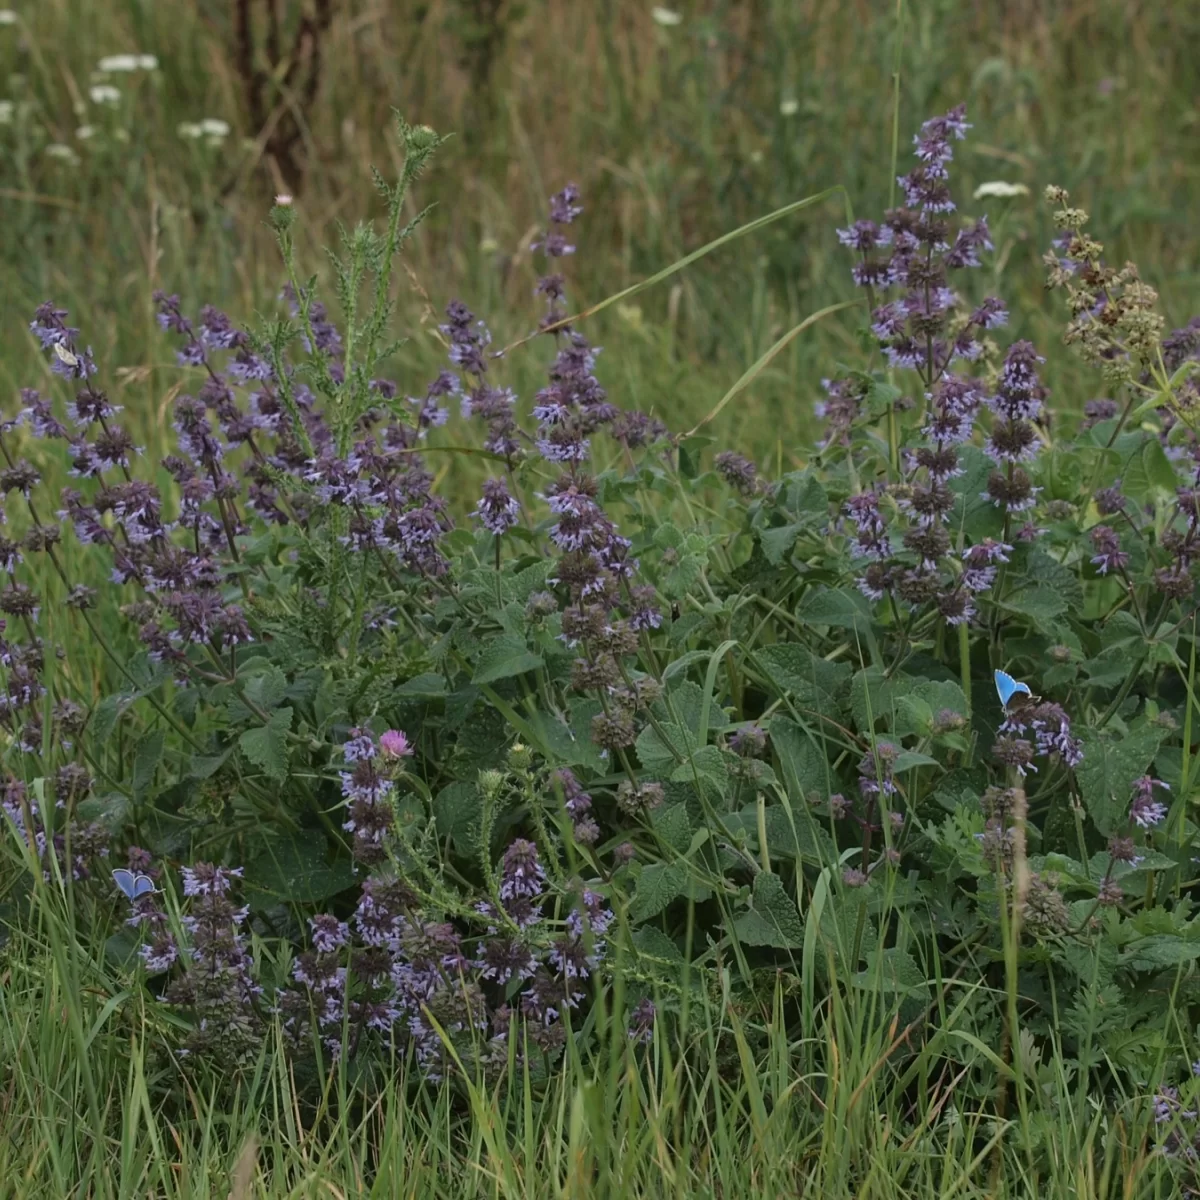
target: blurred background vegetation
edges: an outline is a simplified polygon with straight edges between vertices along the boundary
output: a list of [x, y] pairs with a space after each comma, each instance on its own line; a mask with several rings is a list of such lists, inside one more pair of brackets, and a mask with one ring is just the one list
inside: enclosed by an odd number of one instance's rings
[[[460, 296], [507, 342], [535, 327], [531, 243], [543, 222], [546, 198], [569, 179], [580, 183], [587, 209], [569, 271], [575, 307], [597, 302], [749, 219], [838, 183], [846, 186], [856, 215], [877, 215], [890, 201], [895, 74], [898, 69], [901, 170], [920, 120], [965, 100], [974, 129], [955, 161], [955, 191], [967, 212], [988, 211], [996, 237], [994, 289], [1012, 305], [1014, 332], [1048, 348], [1059, 336], [1061, 313], [1043, 295], [1040, 257], [1052, 235], [1040, 188], [1059, 181], [1087, 208], [1112, 260], [1134, 258], [1161, 293], [1171, 325], [1193, 316], [1199, 255], [1200, 5], [1166, 0], [675, 0], [664, 7], [631, 0], [12, 0], [0, 19], [0, 396], [11, 414], [19, 387], [41, 384], [47, 370], [26, 327], [32, 307], [47, 298], [67, 307], [96, 351], [107, 383], [140, 418], [151, 450], [178, 378], [171, 347], [155, 328], [150, 297], [155, 286], [181, 293], [187, 308], [213, 302], [242, 323], [273, 306], [282, 275], [265, 219], [272, 194], [295, 194], [306, 268], [318, 272], [336, 227], [378, 212], [370, 169], [394, 170], [390, 110], [456, 135], [417, 199], [437, 203], [402, 276], [396, 330], [413, 337], [394, 366], [402, 387], [416, 393], [440, 360], [431, 311]], [[776, 338], [811, 312], [850, 295], [849, 257], [833, 236], [845, 209], [836, 199], [775, 224], [596, 318], [590, 336], [608, 347], [602, 376], [617, 402], [655, 411], [676, 430], [695, 422]], [[862, 362], [853, 312], [824, 321], [799, 337], [716, 423], [722, 437], [768, 460], [793, 461], [826, 377], [840, 361]], [[1047, 368], [1059, 407], [1078, 409], [1101, 385], [1059, 354]], [[529, 396], [547, 354], [540, 346], [515, 352], [509, 377]], [[1029, 196], [973, 200], [981, 182], [1027, 184]]]

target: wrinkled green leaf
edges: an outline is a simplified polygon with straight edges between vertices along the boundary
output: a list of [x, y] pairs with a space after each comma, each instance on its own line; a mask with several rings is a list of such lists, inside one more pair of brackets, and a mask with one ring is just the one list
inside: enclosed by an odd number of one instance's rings
[[474, 852], [479, 846], [479, 820], [482, 814], [482, 802], [475, 784], [457, 780], [441, 790], [434, 800], [433, 810], [438, 832], [441, 837], [450, 837], [465, 852]]
[[1146, 725], [1121, 738], [1086, 730], [1081, 733], [1083, 760], [1076, 770], [1084, 805], [1100, 833], [1107, 836], [1117, 832], [1127, 818], [1134, 780], [1145, 774], [1157, 751], [1165, 732], [1161, 727]]
[[848, 663], [829, 662], [806, 647], [795, 643], [780, 643], [764, 647], [756, 652], [756, 659], [782, 694], [789, 695], [798, 706], [812, 707], [824, 712], [833, 712], [840, 706], [839, 697], [845, 692], [852, 674]]
[[164, 748], [164, 733], [160, 728], [151, 731], [141, 738], [135, 751], [132, 778], [132, 787], [135, 799], [139, 801], [145, 798], [151, 788]]
[[244, 731], [239, 738], [239, 746], [249, 761], [263, 770], [270, 777], [280, 781], [286, 778], [288, 769], [288, 759], [286, 735], [291, 725], [293, 711], [289, 706], [274, 711], [267, 725]]
[[244, 878], [247, 898], [252, 907], [261, 908], [276, 903], [318, 904], [354, 886], [356, 879], [352, 862], [346, 857], [331, 858], [326, 838], [322, 833], [298, 834], [273, 840], [246, 865]]
[[643, 868], [638, 877], [636, 888], [629, 910], [629, 920], [637, 925], [661, 912], [684, 893], [688, 879], [688, 870], [685, 863], [653, 863]]
[[928, 992], [927, 983], [911, 954], [896, 947], [889, 947], [881, 950], [871, 950], [867, 956], [867, 966], [853, 977], [854, 986], [861, 989], [903, 994], [923, 998]]
[[815, 793], [819, 796], [828, 796], [830, 789], [829, 764], [819, 745], [809, 733], [787, 718], [776, 716], [769, 723], [768, 730], [772, 745], [779, 759], [785, 783], [794, 806], [805, 807], [810, 794]]
[[872, 619], [869, 606], [865, 598], [858, 591], [847, 588], [837, 589], [813, 589], [805, 594], [796, 610], [796, 616], [801, 623], [851, 629], [863, 632], [870, 627]]
[[683, 963], [683, 955], [673, 940], [655, 926], [644, 926], [633, 932], [632, 942], [641, 957], [677, 966]]
[[751, 946], [767, 946], [783, 949], [799, 948], [803, 942], [804, 926], [794, 902], [785, 890], [782, 880], [774, 873], [763, 871], [755, 876], [752, 893], [751, 907], [736, 917], [733, 922], [734, 932], [740, 943]]
[[477, 661], [472, 681], [476, 685], [491, 683], [537, 669], [543, 665], [543, 659], [538, 655], [531, 653], [523, 640], [508, 635], [496, 637], [488, 643]]
[[685, 855], [688, 851], [692, 835], [691, 825], [685, 804], [677, 803], [672, 805], [662, 807], [654, 814], [653, 825], [656, 833], [680, 855]]

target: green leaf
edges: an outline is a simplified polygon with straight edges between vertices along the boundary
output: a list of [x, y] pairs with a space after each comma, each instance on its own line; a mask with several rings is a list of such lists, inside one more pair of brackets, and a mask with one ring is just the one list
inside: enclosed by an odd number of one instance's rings
[[124, 927], [109, 937], [104, 943], [104, 956], [108, 963], [118, 970], [132, 970], [137, 963], [142, 939], [138, 931], [132, 928]]
[[232, 746], [220, 753], [212, 755], [191, 755], [186, 775], [190, 779], [201, 780], [208, 779], [218, 771], [230, 757], [232, 750]]
[[1174, 495], [1179, 480], [1175, 469], [1167, 458], [1158, 438], [1146, 437], [1141, 446], [1129, 457], [1121, 476], [1121, 488], [1132, 500], [1143, 501], [1151, 500], [1157, 495]]
[[1081, 734], [1083, 760], [1076, 770], [1085, 807], [1100, 833], [1105, 836], [1115, 833], [1126, 822], [1134, 780], [1146, 773], [1166, 732], [1161, 727], [1146, 725], [1120, 738], [1111, 738], [1085, 728]]
[[755, 658], [781, 693], [792, 697], [798, 705], [815, 708], [828, 713], [840, 708], [839, 698], [845, 691], [851, 676], [851, 668], [848, 663], [829, 662], [806, 647], [796, 643], [778, 643], [756, 650]]
[[742, 944], [753, 946], [767, 946], [783, 949], [797, 948], [803, 943], [804, 927], [794, 902], [785, 890], [781, 879], [773, 873], [764, 871], [756, 875], [753, 884], [752, 907], [735, 918], [733, 925], [735, 935]]
[[[660, 720], [678, 722], [693, 736], [698, 736], [705, 704], [705, 692], [696, 682], [684, 679], [679, 681], [666, 692], [662, 700], [655, 705], [655, 710], [660, 716]], [[706, 657], [712, 657], [710, 651]]]
[[[763, 816], [769, 854], [773, 860], [781, 858], [793, 860], [801, 859], [824, 866], [837, 862], [837, 848], [827, 830], [818, 824], [806, 807], [792, 814], [783, 804], [765, 805]], [[749, 804], [737, 813], [726, 816], [722, 820], [731, 835], [742, 835], [754, 855], [759, 853], [759, 829], [757, 804]]]
[[894, 732], [901, 737], [908, 733], [912, 733], [927, 736], [933, 731], [935, 713], [928, 701], [921, 697], [913, 695], [899, 695], [895, 699], [896, 715]]
[[872, 951], [867, 954], [867, 966], [853, 977], [853, 986], [867, 990], [877, 990], [917, 997], [924, 997], [928, 990], [926, 981], [911, 954], [897, 947], [891, 947]]
[[707, 786], [719, 797], [723, 795], [728, 781], [728, 773], [724, 758], [717, 746], [702, 746], [693, 751], [688, 760], [675, 767], [670, 776], [671, 781], [683, 783], [694, 783], [698, 781]]
[[680, 855], [685, 855], [689, 849], [692, 833], [686, 805], [681, 802], [671, 805], [662, 807], [653, 814], [653, 825], [656, 833]]
[[684, 554], [678, 560], [666, 573], [661, 581], [661, 591], [668, 599], [681, 600], [692, 590], [700, 576], [705, 559], [693, 554]]
[[925, 766], [940, 766], [938, 760], [925, 754], [915, 751], [908, 750], [900, 752], [893, 766], [893, 770], [897, 774], [916, 767]]
[[682, 439], [678, 444], [679, 466], [680, 475], [686, 479], [695, 479], [701, 473], [700, 460], [705, 449], [715, 440], [707, 435], [699, 435], [693, 434]]
[[1076, 571], [1039, 549], [1035, 549], [1030, 552], [1027, 563], [1025, 584], [1049, 588], [1064, 598], [1068, 609], [1082, 609], [1084, 604], [1083, 586]]
[[477, 685], [489, 683], [519, 675], [542, 666], [544, 662], [541, 657], [530, 652], [523, 640], [510, 636], [500, 636], [490, 641], [477, 661], [472, 682]]
[[1052, 636], [1056, 619], [1066, 612], [1068, 607], [1068, 598], [1054, 588], [1039, 583], [1016, 591], [998, 603], [1003, 609], [1027, 617], [1039, 632]]
[[979, 447], [965, 445], [959, 448], [959, 463], [962, 473], [949, 482], [958, 499], [949, 525], [956, 530], [961, 528], [969, 542], [977, 542], [988, 536], [999, 536], [1003, 528], [1003, 518], [996, 506], [983, 496], [990, 475], [995, 466]]
[[771, 566], [779, 566], [790, 553], [803, 526], [798, 523], [790, 523], [785, 525], [759, 529], [758, 534], [764, 555]]
[[815, 520], [823, 521], [828, 517], [829, 499], [826, 489], [814, 471], [810, 468], [785, 477], [785, 484], [783, 506], [786, 510], [806, 518], [804, 524], [810, 524]]
[[239, 746], [249, 761], [263, 770], [269, 777], [281, 781], [287, 777], [288, 761], [286, 733], [290, 729], [293, 711], [289, 706], [274, 711], [267, 725], [244, 731], [239, 738]]
[[161, 729], [154, 729], [141, 738], [135, 751], [132, 778], [132, 788], [135, 799], [139, 801], [145, 798], [152, 785], [157, 768], [161, 759], [164, 746], [164, 735]]
[[117, 694], [105, 697], [93, 709], [88, 726], [88, 730], [92, 744], [99, 749], [105, 749], [115, 730], [121, 716], [132, 701], [129, 697]]
[[805, 806], [811, 793], [827, 796], [832, 787], [828, 762], [819, 745], [808, 732], [787, 718], [776, 716], [769, 722], [768, 731], [772, 745], [779, 760], [790, 797], [796, 805]]
[[98, 822], [114, 835], [118, 834], [124, 824], [129, 818], [130, 807], [128, 798], [121, 793], [112, 792], [97, 796], [93, 796], [79, 803], [76, 811], [80, 820], [86, 822]]
[[1121, 965], [1127, 969], [1137, 971], [1153, 971], [1177, 966], [1200, 958], [1200, 940], [1187, 940], [1175, 934], [1166, 934], [1147, 937], [1139, 940], [1126, 949], [1120, 958]]
[[644, 867], [638, 877], [636, 888], [629, 910], [629, 919], [636, 924], [640, 924], [661, 912], [684, 892], [688, 878], [687, 864], [677, 863], [654, 863]]
[[433, 803], [433, 810], [439, 836], [452, 838], [461, 850], [470, 853], [478, 848], [479, 836], [479, 818], [482, 812], [482, 801], [474, 784], [463, 781], [458, 781], [450, 784], [439, 792]]
[[801, 623], [859, 630], [864, 632], [870, 627], [872, 618], [866, 599], [857, 590], [843, 589], [814, 588], [805, 594], [797, 608], [796, 615]]
[[418, 675], [397, 687], [393, 694], [398, 698], [420, 700], [431, 700], [444, 698], [447, 693], [446, 682], [442, 675], [434, 673], [424, 673]]
[[647, 725], [639, 734], [635, 746], [639, 760], [648, 772], [655, 775], [664, 775], [674, 770], [681, 758], [685, 760], [696, 747], [694, 736], [682, 726], [670, 723], [656, 727]]
[[267, 847], [247, 864], [245, 874], [247, 897], [253, 908], [262, 908], [281, 902], [304, 904], [318, 904], [355, 885], [356, 880], [352, 862], [342, 857], [329, 862], [329, 849], [324, 834], [314, 833], [298, 834], [270, 842]]
[[677, 966], [683, 963], [683, 956], [673, 940], [655, 926], [644, 926], [633, 932], [632, 942], [641, 957]]
[[532, 594], [545, 588], [547, 579], [554, 568], [554, 562], [549, 560], [536, 563], [519, 571], [512, 581], [514, 598], [518, 602], [523, 605], [527, 602]]
[[267, 668], [250, 679], [246, 684], [244, 690], [247, 698], [259, 708], [267, 712], [274, 710], [284, 699], [288, 690], [288, 681], [283, 671], [271, 663]]
[[601, 756], [601, 750], [592, 740], [590, 732], [592, 718], [603, 710], [601, 704], [596, 700], [578, 699], [571, 703], [569, 725], [560, 717], [552, 713], [536, 711], [526, 718], [531, 731], [540, 741], [540, 747], [551, 762], [573, 767], [587, 767], [601, 774], [608, 774], [611, 765]]
[[864, 402], [869, 415], [877, 419], [885, 415], [903, 395], [903, 391], [878, 375], [873, 374], [867, 377], [868, 381], [864, 397]]

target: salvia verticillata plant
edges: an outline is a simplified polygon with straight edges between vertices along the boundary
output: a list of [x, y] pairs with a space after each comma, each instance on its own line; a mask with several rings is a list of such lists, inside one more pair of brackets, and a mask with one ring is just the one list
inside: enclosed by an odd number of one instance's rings
[[[329, 297], [299, 272], [292, 201], [272, 210], [285, 268], [278, 313], [253, 329], [174, 294], [155, 298], [178, 357], [174, 453], [150, 464], [104, 385], [105, 368], [65, 311], [47, 302], [31, 324], [60, 383], [23, 398], [0, 430], [8, 524], [3, 542], [3, 720], [11, 746], [3, 810], [32, 867], [117, 922], [131, 887], [124, 966], [183, 1019], [185, 1063], [252, 1060], [274, 1020], [299, 1059], [381, 1070], [406, 1055], [433, 1081], [486, 1074], [516, 1060], [542, 1071], [616, 1018], [631, 1049], [665, 1035], [695, 987], [749, 1010], [774, 1003], [787, 1021], [873, 988], [880, 1020], [903, 1022], [896, 1071], [956, 981], [969, 987], [979, 1036], [1016, 1064], [1004, 1071], [963, 1043], [941, 1047], [949, 1070], [979, 1103], [1019, 1085], [1040, 1041], [1053, 1038], [1074, 1065], [1080, 1094], [1161, 1095], [1163, 1146], [1186, 1169], [1195, 1134], [1160, 1016], [1164, 989], [1193, 1004], [1196, 890], [1194, 708], [1200, 453], [1194, 409], [1200, 323], [1171, 332], [1134, 267], [1111, 268], [1060, 190], [1047, 281], [1067, 298], [1066, 346], [1096, 372], [1098, 394], [1080, 403], [1047, 390], [1045, 359], [1064, 350], [1007, 334], [1008, 306], [975, 283], [992, 249], [986, 212], [959, 213], [951, 168], [970, 127], [961, 107], [922, 126], [894, 210], [840, 229], [872, 353], [829, 371], [811, 446], [795, 448], [796, 468], [774, 478], [735, 447], [671, 435], [659, 417], [632, 411], [570, 296], [584, 202], [572, 184], [551, 198], [529, 314], [479, 316], [467, 299], [445, 298], [442, 363], [404, 379], [392, 327], [393, 260], [421, 222], [402, 215], [440, 138], [400, 124], [406, 162], [397, 185], [378, 180], [387, 224], [345, 231]], [[73, 670], [66, 624], [100, 648], [102, 672]], [[510, 356], [542, 354], [543, 385], [519, 395]], [[129, 877], [114, 889], [103, 854], [130, 842]], [[537, 328], [505, 353], [492, 330]], [[618, 1013], [609, 994], [617, 969], [631, 986]], [[59, 462], [72, 477], [57, 495], [44, 480]], [[430, 461], [458, 453], [445, 488]]]

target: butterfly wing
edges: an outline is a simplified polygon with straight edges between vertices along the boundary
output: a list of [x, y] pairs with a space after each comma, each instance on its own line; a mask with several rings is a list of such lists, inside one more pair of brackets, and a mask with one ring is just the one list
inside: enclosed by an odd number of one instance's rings
[[119, 888], [131, 902], [136, 900], [141, 896], [156, 891], [153, 879], [143, 874], [137, 874], [125, 868], [119, 868], [112, 871], [113, 880]]
[[1032, 700], [1032, 693], [1027, 684], [1016, 680], [1009, 674], [1001, 670], [994, 670], [994, 678], [998, 695], [1003, 707], [1007, 708], [1014, 695], [1021, 693]]

